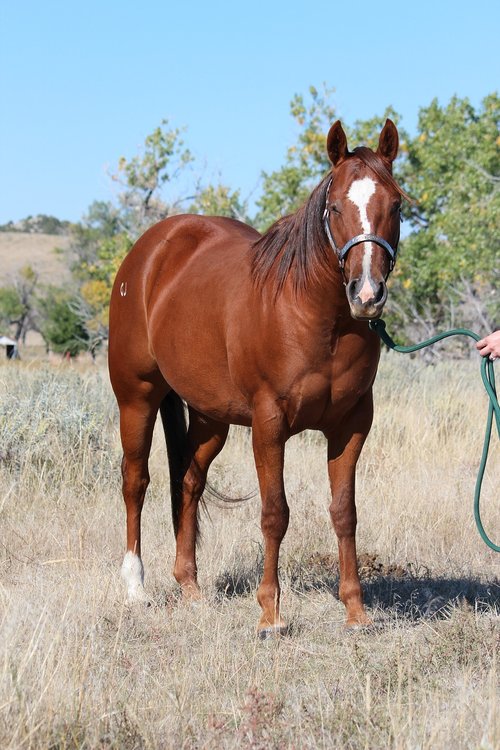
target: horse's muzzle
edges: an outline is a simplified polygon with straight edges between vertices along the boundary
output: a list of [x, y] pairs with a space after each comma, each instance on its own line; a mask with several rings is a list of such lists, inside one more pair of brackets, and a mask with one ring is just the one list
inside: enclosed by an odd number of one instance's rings
[[358, 320], [371, 320], [380, 317], [383, 308], [387, 298], [387, 287], [385, 281], [375, 282], [371, 280], [368, 283], [365, 277], [363, 284], [361, 279], [357, 279], [349, 281], [346, 287], [346, 292], [352, 317]]

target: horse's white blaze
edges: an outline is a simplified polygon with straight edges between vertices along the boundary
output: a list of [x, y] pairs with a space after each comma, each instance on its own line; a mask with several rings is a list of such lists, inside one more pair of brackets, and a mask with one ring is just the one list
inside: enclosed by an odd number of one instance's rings
[[[371, 233], [371, 223], [368, 218], [367, 209], [369, 201], [376, 191], [376, 183], [369, 176], [353, 181], [347, 195], [348, 199], [358, 208], [360, 218], [362, 233], [367, 234]], [[364, 243], [365, 250], [362, 265], [362, 285], [358, 295], [363, 304], [373, 298], [374, 290], [371, 283], [371, 264], [373, 245], [370, 241], [369, 243]]]
[[373, 179], [369, 177], [365, 177], [360, 179], [353, 181], [348, 192], [348, 198], [355, 204], [358, 209], [363, 233], [367, 234], [371, 232], [371, 224], [367, 215], [367, 207], [370, 199], [376, 191], [376, 185]]
[[124, 557], [121, 569], [121, 575], [127, 586], [127, 597], [129, 602], [140, 601], [147, 601], [147, 596], [144, 589], [144, 570], [141, 558], [132, 551], [127, 551]]

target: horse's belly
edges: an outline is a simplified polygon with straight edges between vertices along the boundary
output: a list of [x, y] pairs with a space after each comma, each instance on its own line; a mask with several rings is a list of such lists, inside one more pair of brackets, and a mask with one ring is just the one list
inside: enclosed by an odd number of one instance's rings
[[210, 377], [205, 377], [200, 371], [181, 364], [177, 368], [175, 362], [171, 361], [163, 367], [160, 361], [159, 365], [163, 376], [168, 383], [189, 406], [204, 415], [220, 422], [250, 426], [252, 419], [251, 409], [242, 396], [225, 378], [217, 378], [214, 372]]
[[251, 410], [243, 395], [232, 381], [227, 363], [227, 357], [224, 344], [218, 339], [214, 327], [208, 326], [201, 328], [194, 326], [166, 326], [166, 335], [152, 336], [152, 343], [155, 359], [162, 374], [166, 381], [191, 407], [209, 417], [227, 423], [249, 425], [251, 421]]

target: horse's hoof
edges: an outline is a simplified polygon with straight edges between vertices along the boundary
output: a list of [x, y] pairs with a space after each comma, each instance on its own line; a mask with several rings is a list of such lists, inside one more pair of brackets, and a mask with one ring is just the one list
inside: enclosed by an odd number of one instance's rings
[[346, 621], [345, 626], [349, 631], [356, 631], [369, 630], [373, 628], [375, 623], [371, 620], [368, 616], [364, 615], [362, 616], [350, 618]]
[[152, 599], [147, 594], [144, 589], [137, 589], [132, 592], [128, 592], [126, 599], [127, 605], [136, 607], [138, 606], [147, 607], [151, 607], [153, 603]]
[[289, 627], [283, 624], [279, 625], [267, 626], [263, 628], [259, 628], [257, 631], [257, 635], [260, 640], [269, 640], [269, 639], [282, 637], [288, 635], [289, 631]]
[[203, 594], [199, 588], [191, 587], [181, 588], [182, 598], [183, 603], [191, 603], [195, 604], [199, 603], [204, 602], [206, 598]]
[[188, 612], [196, 613], [200, 613], [201, 609], [207, 604], [207, 599], [201, 596], [197, 598], [181, 598], [181, 606]]

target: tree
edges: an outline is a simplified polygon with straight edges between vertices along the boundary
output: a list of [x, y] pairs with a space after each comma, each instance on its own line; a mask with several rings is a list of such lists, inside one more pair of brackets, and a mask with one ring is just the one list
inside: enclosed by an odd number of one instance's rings
[[0, 232], [46, 233], [44, 234], [63, 235], [67, 234], [70, 228], [70, 222], [61, 220], [55, 217], [42, 214], [34, 216], [29, 216], [17, 222], [10, 221], [3, 225], [0, 225]]
[[296, 144], [289, 147], [283, 167], [271, 173], [263, 172], [263, 195], [257, 202], [259, 210], [255, 218], [255, 225], [262, 231], [277, 219], [294, 211], [304, 202], [314, 186], [328, 170], [329, 164], [325, 149], [326, 135], [331, 124], [336, 119], [335, 108], [331, 100], [334, 90], [324, 85], [322, 94], [313, 85], [309, 89], [310, 102], [306, 103], [302, 95], [296, 94], [290, 104], [291, 114], [300, 128]]
[[132, 241], [122, 227], [122, 222], [119, 209], [109, 202], [96, 201], [92, 203], [80, 223], [72, 225], [69, 255], [72, 274], [76, 291], [71, 302], [71, 307], [85, 329], [85, 340], [91, 351], [95, 351], [107, 337], [109, 299], [114, 278], [118, 267], [132, 245]]
[[[73, 257], [72, 274], [78, 289], [77, 300], [72, 303], [74, 311], [83, 322], [89, 347], [93, 352], [108, 336], [108, 309], [112, 286], [118, 267], [136, 239], [152, 224], [173, 213], [177, 210], [181, 200], [167, 200], [162, 191], [173, 184], [192, 160], [189, 150], [184, 147], [180, 129], [169, 129], [167, 120], [163, 120], [160, 126], [146, 137], [142, 153], [129, 159], [122, 157], [112, 178], [123, 187], [117, 197], [117, 204], [102, 201], [93, 203], [81, 222], [72, 226], [71, 233], [70, 253]], [[237, 205], [237, 200], [228, 193], [225, 197], [228, 202]]]
[[176, 211], [180, 202], [178, 198], [169, 202], [162, 193], [162, 189], [169, 184], [174, 184], [182, 172], [193, 159], [181, 136], [182, 130], [178, 128], [169, 128], [168, 120], [164, 119], [161, 123], [145, 140], [142, 153], [129, 159], [123, 157], [119, 160], [117, 172], [111, 176], [125, 188], [118, 197], [121, 210], [120, 214], [122, 229], [131, 237], [135, 238], [149, 226]]
[[[420, 111], [418, 130], [413, 138], [399, 125], [399, 115], [389, 106], [383, 114], [346, 126], [350, 147], [362, 144], [375, 148], [385, 119], [390, 116], [399, 126], [400, 155], [395, 165], [395, 176], [416, 201], [403, 210], [409, 221], [399, 259], [390, 282], [391, 292], [388, 314], [392, 326], [406, 337], [431, 333], [459, 318], [464, 325], [491, 327], [499, 314], [500, 256], [497, 229], [500, 216], [499, 135], [500, 104], [497, 94], [486, 98], [477, 112], [467, 100], [455, 97], [443, 108], [435, 101]], [[124, 187], [115, 204], [93, 203], [82, 223], [74, 227], [72, 249], [78, 259], [72, 271], [79, 288], [79, 315], [84, 319], [89, 341], [95, 345], [107, 336], [107, 308], [113, 279], [119, 264], [138, 235], [152, 223], [177, 211], [186, 198], [175, 197], [177, 179], [193, 159], [178, 129], [170, 129], [166, 120], [147, 137], [140, 155], [120, 161], [114, 178]], [[224, 215], [253, 223], [262, 231], [279, 217], [297, 209], [330, 168], [325, 147], [327, 132], [337, 116], [332, 89], [324, 85], [321, 91], [311, 86], [307, 96], [295, 95], [289, 108], [298, 128], [296, 142], [289, 147], [282, 168], [263, 175], [263, 191], [254, 220], [250, 220], [239, 192], [221, 184], [194, 187], [188, 211], [209, 215]]]
[[[271, 173], [263, 173], [263, 193], [257, 204], [260, 210], [255, 218], [255, 225], [262, 231], [277, 219], [294, 211], [304, 202], [318, 182], [325, 176], [331, 167], [326, 151], [326, 140], [329, 129], [338, 116], [333, 100], [334, 90], [324, 83], [322, 93], [312, 85], [309, 89], [309, 102], [300, 94], [295, 95], [290, 104], [290, 113], [297, 123], [299, 130], [296, 143], [289, 147], [283, 167]], [[389, 116], [397, 125], [401, 117], [389, 106], [381, 116], [377, 116], [365, 121], [357, 121], [353, 127], [344, 126], [350, 146], [365, 145], [376, 148], [380, 131]], [[399, 129], [404, 153], [407, 149], [406, 142], [408, 138], [406, 132]]]
[[404, 241], [394, 277], [392, 294], [396, 303], [396, 322], [419, 335], [452, 325], [458, 319], [463, 326], [491, 328], [500, 314], [500, 239], [498, 233], [500, 214], [500, 156], [499, 145], [500, 99], [495, 93], [485, 98], [477, 110], [467, 100], [453, 97], [447, 106], [441, 107], [436, 100], [420, 111], [417, 135], [408, 143], [408, 152], [402, 168], [402, 178], [408, 191], [416, 200], [415, 205], [409, 207], [409, 220], [412, 231]]
[[12, 335], [16, 342], [21, 341], [25, 343], [27, 333], [31, 330], [38, 331], [36, 303], [36, 296], [35, 292], [38, 281], [38, 275], [31, 266], [27, 265], [20, 270], [14, 278], [11, 284], [0, 288], [0, 322], [9, 329], [14, 328]]
[[71, 265], [72, 272], [77, 275], [86, 273], [86, 269], [97, 261], [102, 243], [121, 234], [120, 215], [118, 210], [111, 202], [95, 201], [89, 206], [88, 212], [82, 218], [81, 222], [71, 225], [70, 232], [70, 245], [68, 255], [68, 261]]
[[228, 187], [219, 183], [217, 186], [209, 185], [202, 189], [198, 189], [196, 197], [189, 207], [187, 212], [210, 216], [223, 216], [250, 223], [250, 220], [247, 214], [247, 205], [241, 199], [239, 190], [233, 191]]
[[[443, 108], [435, 100], [420, 112], [417, 134], [412, 138], [399, 124], [399, 115], [390, 107], [380, 116], [358, 121], [346, 129], [350, 148], [361, 144], [376, 148], [380, 130], [388, 116], [399, 125], [400, 151], [395, 167], [395, 176], [416, 202], [404, 207], [403, 213], [409, 221], [409, 230], [404, 231], [399, 259], [390, 282], [391, 291], [387, 314], [392, 328], [407, 337], [421, 337], [459, 321], [464, 326], [491, 328], [500, 315], [500, 241], [497, 229], [500, 217], [500, 139], [499, 134], [500, 104], [497, 94], [486, 97], [476, 112], [468, 100], [455, 97]], [[309, 102], [297, 94], [291, 102], [291, 113], [300, 127], [297, 142], [288, 149], [284, 167], [270, 174], [264, 173], [263, 195], [258, 202], [257, 227], [262, 230], [279, 217], [297, 209], [330, 167], [325, 151], [325, 140], [330, 125], [337, 116], [331, 99], [333, 91], [325, 86], [321, 96], [313, 86], [309, 92]]]
[[69, 292], [61, 288], [50, 286], [45, 291], [45, 295], [40, 301], [40, 313], [42, 320], [40, 327], [40, 331], [48, 346], [54, 351], [74, 357], [89, 347], [89, 337], [81, 317], [77, 312], [78, 300]]
[[[90, 349], [93, 353], [108, 337], [108, 317], [109, 303], [112, 287], [116, 273], [121, 263], [132, 246], [132, 242], [126, 233], [120, 232], [110, 236], [104, 236], [99, 240], [88, 245], [86, 258], [73, 266], [72, 270], [73, 276], [78, 286], [78, 293], [73, 303], [73, 308], [83, 322], [86, 332], [86, 337]], [[92, 250], [91, 256], [88, 251], [91, 246]]]

